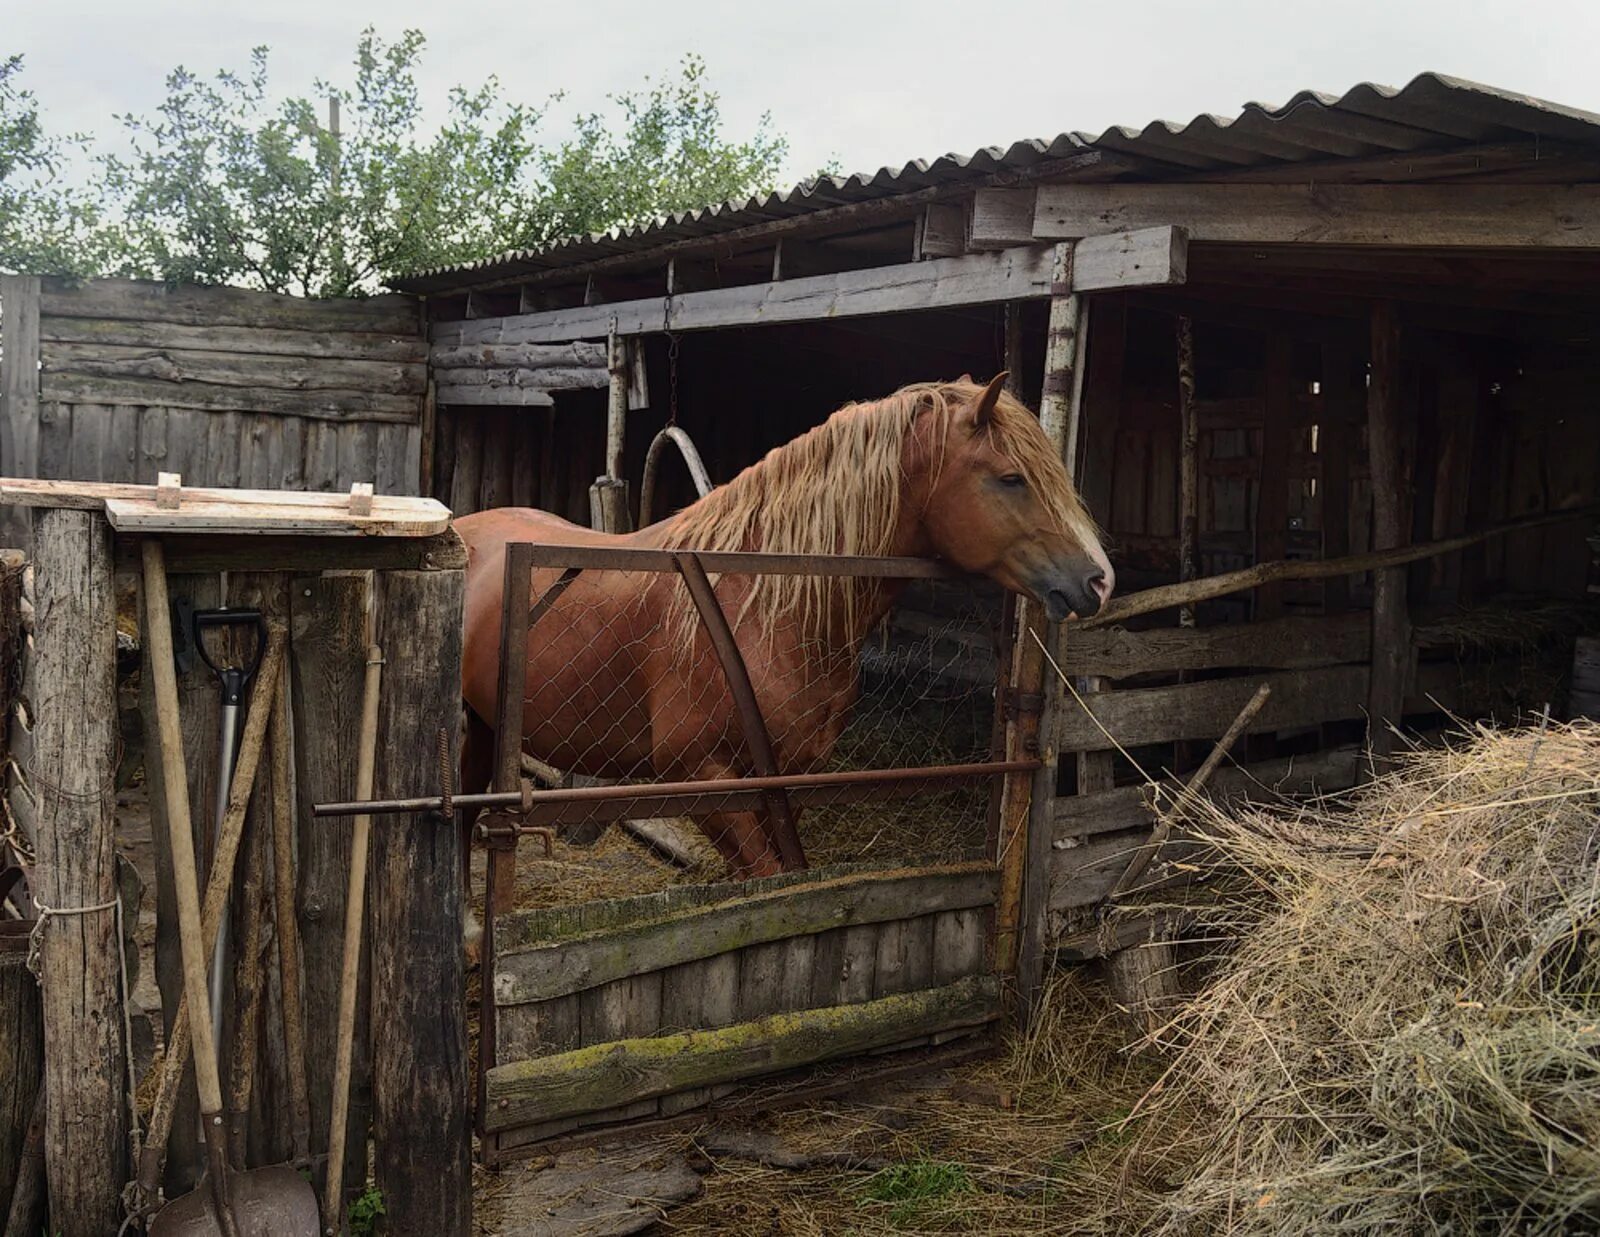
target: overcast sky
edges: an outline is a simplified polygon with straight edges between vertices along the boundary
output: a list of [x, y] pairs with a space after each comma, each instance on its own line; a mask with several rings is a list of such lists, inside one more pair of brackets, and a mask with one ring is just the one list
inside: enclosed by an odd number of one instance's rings
[[515, 96], [534, 102], [559, 89], [569, 94], [553, 119], [601, 106], [607, 93], [632, 89], [691, 50], [704, 56], [734, 134], [744, 134], [766, 110], [792, 142], [791, 172], [798, 178], [833, 157], [851, 172], [1062, 131], [1235, 112], [1247, 101], [1279, 103], [1303, 87], [1338, 93], [1363, 80], [1399, 86], [1423, 70], [1440, 71], [1600, 112], [1598, 0], [1118, 0], [931, 0], [894, 4], [849, 0], [652, 3], [473, 0], [442, 6], [435, 0], [209, 0], [101, 0], [97, 3], [0, 0], [0, 55], [19, 52], [27, 58], [24, 83], [38, 93], [52, 127], [115, 135], [114, 112], [154, 108], [166, 72], [179, 62], [198, 72], [245, 65], [250, 46], [270, 46], [275, 90], [305, 92], [319, 74], [343, 81], [357, 34], [369, 22], [389, 37], [415, 25], [430, 39], [421, 80], [429, 100], [442, 100], [448, 87], [497, 74]]

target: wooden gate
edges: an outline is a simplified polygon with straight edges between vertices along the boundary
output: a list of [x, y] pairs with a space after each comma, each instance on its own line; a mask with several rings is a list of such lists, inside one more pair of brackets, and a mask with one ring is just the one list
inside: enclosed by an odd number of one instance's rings
[[[505, 607], [508, 617], [503, 628], [495, 793], [470, 799], [495, 808], [478, 826], [489, 846], [484, 990], [480, 1009], [479, 1124], [484, 1159], [492, 1163], [545, 1140], [587, 1128], [676, 1116], [747, 1084], [827, 1062], [938, 1044], [977, 1033], [1001, 1017], [1002, 991], [996, 945], [1003, 886], [1021, 877], [998, 862], [1001, 787], [1007, 778], [1028, 780], [1038, 759], [1005, 759], [1004, 639], [1012, 607], [993, 605], [981, 676], [971, 662], [941, 668], [970, 693], [968, 725], [983, 758], [893, 768], [868, 759], [866, 767], [795, 774], [776, 768], [741, 653], [713, 592], [695, 585], [709, 573], [866, 574], [940, 580], [956, 575], [948, 567], [922, 560], [707, 553], [514, 545], [507, 548]], [[680, 572], [716, 647], [742, 726], [756, 776], [682, 783], [631, 780], [615, 786], [536, 790], [523, 781], [520, 737], [526, 688], [521, 656], [553, 598], [529, 595], [533, 567], [561, 570], [553, 595], [587, 569]], [[513, 877], [517, 836], [557, 826], [706, 811], [709, 805], [796, 808], [906, 804], [964, 785], [972, 790], [962, 799], [973, 846], [932, 858], [926, 846], [910, 858], [840, 863], [763, 879], [679, 886], [657, 893], [548, 909], [514, 910]], [[963, 629], [964, 653], [983, 642]], [[900, 745], [925, 760], [930, 749]]]

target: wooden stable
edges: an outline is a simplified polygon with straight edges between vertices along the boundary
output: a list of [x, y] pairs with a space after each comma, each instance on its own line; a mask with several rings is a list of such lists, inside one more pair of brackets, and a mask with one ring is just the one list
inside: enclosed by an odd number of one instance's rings
[[[1371, 774], [1405, 734], [1427, 736], [1454, 718], [1559, 710], [1575, 635], [1587, 629], [1594, 500], [1600, 496], [1600, 409], [1594, 405], [1600, 301], [1600, 117], [1431, 74], [1398, 91], [1362, 86], [1337, 99], [1309, 94], [1235, 118], [1059, 138], [817, 185], [619, 233], [393, 281], [427, 299], [432, 355], [450, 357], [453, 397], [440, 403], [427, 476], [456, 511], [501, 503], [507, 490], [582, 523], [622, 525], [617, 487], [637, 484], [647, 447], [665, 425], [686, 429], [720, 482], [846, 402], [914, 381], [1004, 369], [1058, 437], [1112, 550], [1122, 593], [1284, 560], [1300, 563], [1447, 539], [1573, 508], [1574, 518], [1529, 524], [1401, 567], [1245, 586], [1104, 626], [1035, 633], [1024, 606], [1011, 690], [1044, 694], [1044, 714], [1012, 723], [1011, 753], [1038, 744], [1046, 769], [1012, 785], [1004, 820], [1010, 850], [1027, 854], [1013, 906], [1004, 893], [997, 948], [1026, 999], [1048, 958], [1113, 957], [1114, 973], [1170, 919], [1128, 909], [1141, 890], [1108, 897], [1158, 816], [1148, 780], [1183, 779], [1263, 683], [1272, 691], [1212, 789], [1241, 796], [1340, 788]], [[476, 352], [487, 366], [609, 340], [610, 393], [485, 377], [476, 395], [454, 369]], [[1142, 876], [1144, 893], [1184, 877], [1169, 847]], [[686, 474], [669, 460], [656, 484], [671, 504], [694, 498]]]
[[[377, 790], [414, 792], [416, 771], [448, 762], [456, 735], [464, 552], [443, 508], [430, 500], [194, 489], [0, 479], [0, 501], [32, 517], [37, 616], [24, 686], [27, 710], [11, 731], [20, 773], [10, 795], [12, 814], [34, 854], [46, 1090], [43, 1157], [50, 1188], [50, 1232], [113, 1232], [123, 1219], [123, 1187], [130, 1177], [130, 1076], [113, 844], [114, 782], [118, 767], [117, 578], [138, 571], [141, 542], [157, 536], [165, 550], [173, 615], [150, 616], [184, 634], [187, 611], [219, 604], [253, 607], [287, 632], [288, 707], [275, 722], [300, 798], [294, 821], [280, 821], [259, 786], [245, 828], [263, 850], [271, 828], [298, 832], [299, 875], [291, 889], [235, 885], [232, 914], [238, 928], [250, 921], [245, 904], [272, 896], [304, 937], [303, 1005], [308, 1014], [311, 1152], [326, 1154], [333, 1037], [348, 861], [347, 828], [311, 819], [310, 803], [354, 788], [358, 691], [370, 642], [391, 648], [378, 727]], [[433, 818], [397, 817], [375, 832], [369, 875], [370, 935], [358, 1061], [346, 1178], [358, 1191], [367, 1180], [370, 1122], [378, 1188], [408, 1230], [464, 1234], [470, 1214], [464, 963], [459, 939], [463, 894], [455, 831]], [[198, 851], [210, 845], [218, 728], [216, 681], [190, 648], [180, 651], [178, 685], [185, 762]], [[290, 1074], [281, 1038], [261, 1035], [244, 1144], [250, 1165], [283, 1162], [291, 1156]], [[181, 994], [170, 852], [160, 763], [147, 761], [156, 848], [157, 969], [169, 1037]], [[172, 1126], [164, 1184], [168, 1199], [192, 1187], [199, 1169], [192, 1090]], [[272, 967], [263, 978], [266, 1025], [278, 1027], [284, 993]], [[149, 647], [144, 648], [144, 726], [154, 734]], [[274, 704], [259, 691], [248, 707], [265, 718]], [[238, 1048], [233, 1027], [220, 1040], [225, 1063]]]

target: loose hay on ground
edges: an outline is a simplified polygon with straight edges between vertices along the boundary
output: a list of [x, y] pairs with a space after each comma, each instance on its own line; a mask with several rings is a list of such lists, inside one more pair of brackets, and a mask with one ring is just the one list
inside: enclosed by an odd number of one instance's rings
[[1178, 1054], [1139, 1138], [1145, 1148], [1189, 1140], [1198, 1159], [1193, 1177], [1162, 1204], [1166, 1232], [1566, 1232], [1600, 1225], [1600, 953], [1595, 932], [1600, 905], [1600, 727], [1582, 723], [1542, 731], [1481, 732], [1449, 749], [1418, 753], [1398, 771], [1364, 790], [1293, 813], [1210, 813], [1202, 823], [1224, 870], [1243, 877], [1245, 892], [1234, 904], [1238, 949], [1160, 1038]]

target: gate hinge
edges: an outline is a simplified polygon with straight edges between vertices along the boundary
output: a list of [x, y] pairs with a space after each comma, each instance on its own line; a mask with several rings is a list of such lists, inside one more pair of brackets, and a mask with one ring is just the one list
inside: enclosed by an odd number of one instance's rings
[[1042, 713], [1044, 698], [1043, 693], [1017, 693], [1007, 692], [1004, 704], [1004, 715], [1008, 721], [1016, 721], [1025, 717], [1037, 717]]

